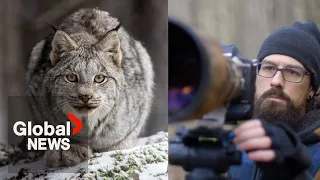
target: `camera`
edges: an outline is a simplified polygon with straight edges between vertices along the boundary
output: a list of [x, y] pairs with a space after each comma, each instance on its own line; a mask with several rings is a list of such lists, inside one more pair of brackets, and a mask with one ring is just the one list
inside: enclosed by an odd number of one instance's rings
[[169, 125], [176, 124], [184, 124], [185, 126], [177, 127], [175, 136], [170, 137], [169, 152], [169, 163], [172, 165], [181, 166], [185, 171], [190, 172], [185, 179], [224, 179], [224, 175], [230, 166], [241, 164], [241, 152], [232, 144], [232, 132], [223, 127], [227, 124], [236, 124], [242, 120], [252, 119], [255, 88], [256, 69], [255, 60], [249, 60], [241, 56], [235, 45], [220, 45], [214, 41], [207, 38], [200, 38], [191, 28], [179, 21], [169, 18], [168, 24], [169, 34], [169, 80], [168, 99]]

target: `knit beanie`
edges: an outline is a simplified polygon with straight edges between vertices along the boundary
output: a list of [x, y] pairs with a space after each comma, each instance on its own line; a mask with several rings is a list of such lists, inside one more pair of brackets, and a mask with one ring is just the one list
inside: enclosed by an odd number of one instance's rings
[[304, 23], [296, 22], [291, 26], [287, 27], [283, 27], [274, 31], [263, 43], [261, 47], [257, 58], [261, 61], [268, 55], [276, 54], [280, 54], [284, 55], [289, 56], [299, 61], [311, 74], [311, 84], [316, 94], [317, 93], [320, 83], [320, 34], [319, 30], [314, 22], [310, 21]]

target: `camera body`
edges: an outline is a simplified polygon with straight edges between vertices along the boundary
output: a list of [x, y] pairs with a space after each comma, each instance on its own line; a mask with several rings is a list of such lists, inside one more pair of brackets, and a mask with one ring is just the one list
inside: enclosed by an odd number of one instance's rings
[[241, 74], [241, 85], [240, 92], [237, 97], [236, 97], [229, 102], [225, 119], [226, 123], [236, 124], [240, 120], [247, 120], [252, 118], [253, 112], [254, 97], [255, 91], [256, 70], [256, 66], [255, 64], [256, 60], [252, 60], [246, 59], [240, 55], [240, 53], [235, 45], [222, 45], [221, 47], [226, 58], [237, 67]]

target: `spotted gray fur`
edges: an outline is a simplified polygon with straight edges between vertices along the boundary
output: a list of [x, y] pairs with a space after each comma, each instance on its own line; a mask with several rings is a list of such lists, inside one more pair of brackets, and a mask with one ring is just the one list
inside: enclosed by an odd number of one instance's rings
[[[35, 123], [43, 125], [43, 120], [55, 125], [63, 124], [67, 121], [66, 116], [69, 111], [83, 120], [84, 130], [72, 137], [72, 147], [68, 152], [46, 151], [45, 156], [48, 166], [54, 167], [65, 166], [71, 166], [86, 160], [88, 155], [92, 152], [118, 150], [132, 147], [150, 112], [153, 98], [154, 78], [154, 72], [150, 58], [146, 50], [140, 42], [136, 40], [122, 27], [114, 29], [119, 25], [119, 21], [107, 12], [96, 9], [81, 9], [63, 20], [54, 34], [36, 44], [32, 50], [29, 60], [27, 75], [28, 93]], [[72, 106], [83, 102], [78, 98], [84, 96], [89, 97], [93, 95], [89, 101], [99, 105], [93, 112], [80, 112]], [[108, 79], [104, 82], [99, 84], [94, 82], [95, 75], [102, 75]], [[78, 82], [69, 82], [68, 78], [73, 80], [75, 74], [78, 78]], [[67, 160], [63, 160], [62, 156], [68, 156]]]

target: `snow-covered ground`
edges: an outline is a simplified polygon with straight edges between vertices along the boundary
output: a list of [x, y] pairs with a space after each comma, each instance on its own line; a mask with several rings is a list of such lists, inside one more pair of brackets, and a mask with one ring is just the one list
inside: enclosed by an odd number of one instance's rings
[[[44, 161], [43, 159], [30, 163], [20, 163], [14, 166], [10, 165], [0, 168], [0, 179], [53, 179], [57, 180], [62, 179], [70, 179], [74, 180], [83, 179], [116, 179], [122, 180], [126, 179], [141, 180], [168, 180], [168, 174], [167, 168], [168, 164], [168, 132], [160, 132], [152, 136], [139, 139], [137, 146], [131, 149], [93, 154], [88, 161], [69, 168], [49, 169], [43, 169], [44, 165]], [[36, 168], [36, 172], [31, 172]], [[8, 173], [12, 171], [17, 173]]]

